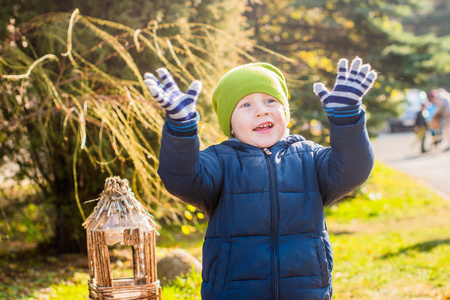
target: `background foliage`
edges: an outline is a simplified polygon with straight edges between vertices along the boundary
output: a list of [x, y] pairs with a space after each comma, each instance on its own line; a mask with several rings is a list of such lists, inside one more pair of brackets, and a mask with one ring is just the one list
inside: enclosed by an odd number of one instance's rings
[[1, 107], [0, 114], [0, 165], [13, 162], [19, 166], [15, 179], [31, 181], [37, 188], [33, 202], [47, 204], [41, 214], [46, 216], [53, 236], [52, 243], [59, 252], [77, 251], [84, 248], [84, 233], [80, 225], [93, 206], [82, 202], [98, 197], [107, 176], [116, 175], [130, 179], [136, 194], [162, 224], [174, 223], [186, 233], [196, 230], [193, 222], [203, 222], [203, 215], [191, 207], [187, 207], [167, 194], [157, 176], [159, 141], [164, 116], [143, 85], [142, 74], [165, 65], [184, 89], [194, 79], [201, 79], [205, 87], [198, 104], [202, 119], [199, 128], [203, 148], [223, 139], [211, 108], [210, 97], [216, 82], [227, 70], [239, 64], [252, 61], [269, 61], [285, 71], [291, 95], [292, 131], [326, 144], [328, 137], [326, 117], [312, 91], [313, 82], [324, 81], [330, 89], [334, 81], [336, 63], [340, 57], [352, 58], [358, 54], [379, 72], [379, 81], [364, 101], [369, 116], [368, 125], [371, 132], [379, 131], [388, 115], [395, 114], [395, 105], [405, 88], [427, 89], [437, 86], [447, 87], [450, 64], [450, 36], [442, 25], [449, 10], [446, 1], [389, 0], [269, 1], [212, 0], [174, 1], [68, 1], [0, 0], [0, 74], [2, 78], [0, 86]]
[[[155, 21], [149, 23], [147, 27], [137, 30], [118, 23], [80, 15], [77, 9], [73, 14], [63, 13], [51, 13], [39, 16], [13, 29], [14, 34], [2, 44], [2, 103], [1, 111], [2, 125], [0, 154], [4, 161], [12, 161], [20, 167], [16, 179], [28, 178], [36, 183], [44, 201], [48, 202], [51, 209], [47, 214], [53, 216], [56, 248], [62, 252], [84, 248], [84, 237], [80, 223], [92, 207], [81, 205], [82, 201], [97, 198], [106, 176], [116, 174], [130, 179], [135, 193], [147, 206], [159, 221], [166, 222], [185, 222], [187, 213], [179, 201], [174, 201], [165, 191], [156, 173], [158, 158], [159, 140], [163, 122], [162, 112], [154, 101], [148, 101], [151, 97], [143, 84], [142, 75], [145, 70], [152, 71], [164, 64], [179, 81], [182, 88], [195, 78], [202, 78], [204, 86], [203, 97], [199, 101], [199, 109], [203, 117], [200, 127], [204, 143], [219, 140], [218, 130], [208, 122], [213, 116], [208, 98], [219, 75], [224, 73], [231, 63], [239, 61], [239, 57], [250, 44], [237, 41], [225, 31], [203, 24], [181, 22], [160, 24]], [[226, 50], [221, 51], [223, 42], [228, 44]], [[236, 17], [230, 13], [227, 18]]]
[[[413, 16], [414, 12], [427, 8], [430, 15], [440, 14], [443, 6], [448, 6], [441, 2], [409, 0], [405, 1], [387, 0], [378, 1], [338, 0], [321, 1], [250, 1], [250, 9], [246, 14], [249, 24], [254, 27], [254, 39], [261, 45], [283, 54], [294, 60], [293, 64], [283, 64], [282, 68], [292, 80], [290, 86], [293, 102], [294, 118], [299, 126], [313, 119], [326, 120], [319, 102], [315, 101], [311, 88], [313, 82], [324, 80], [330, 88], [334, 82], [336, 61], [343, 56], [350, 59], [357, 55], [361, 56], [365, 62], [370, 62], [379, 75], [375, 88], [363, 99], [370, 117], [368, 123], [369, 130], [373, 132], [386, 120], [387, 116], [396, 112], [393, 100], [398, 98], [399, 91], [413, 87], [427, 90], [435, 85], [449, 84], [441, 78], [450, 71], [450, 62], [448, 36], [439, 38], [427, 31], [425, 36], [417, 36], [414, 31], [406, 31], [402, 24], [404, 19]], [[270, 60], [266, 54], [263, 59]], [[413, 21], [408, 18], [409, 24]]]

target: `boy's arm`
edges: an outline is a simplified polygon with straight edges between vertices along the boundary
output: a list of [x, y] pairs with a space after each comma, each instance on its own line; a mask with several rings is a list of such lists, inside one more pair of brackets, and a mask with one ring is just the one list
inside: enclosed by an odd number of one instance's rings
[[220, 195], [220, 189], [222, 185], [222, 168], [219, 160], [212, 147], [200, 152], [199, 149], [199, 140], [197, 134], [190, 136], [179, 136], [168, 126], [172, 126], [174, 122], [170, 119], [166, 119], [161, 141], [161, 148], [160, 152], [158, 173], [166, 188], [171, 194], [196, 207], [210, 215], [213, 210]]
[[196, 110], [196, 102], [201, 90], [201, 81], [194, 81], [185, 94], [181, 92], [167, 69], [162, 68], [157, 70], [162, 83], [152, 74], [146, 73], [144, 77], [151, 94], [166, 111], [166, 119], [162, 134], [158, 173], [166, 188], [171, 194], [209, 214], [213, 209], [220, 190], [222, 175], [220, 163], [214, 152], [209, 149], [200, 154], [197, 132], [197, 124], [199, 120], [199, 116]]
[[331, 93], [320, 83], [314, 85], [314, 91], [319, 97], [330, 121], [330, 141], [331, 147], [327, 148], [318, 147], [315, 154], [316, 166], [324, 205], [328, 205], [344, 196], [358, 187], [366, 181], [373, 167], [374, 158], [366, 128], [365, 112], [361, 108], [362, 98], [372, 86], [377, 76], [368, 64], [362, 65], [361, 58], [354, 58], [348, 72], [348, 61], [344, 59], [339, 60], [337, 81]]

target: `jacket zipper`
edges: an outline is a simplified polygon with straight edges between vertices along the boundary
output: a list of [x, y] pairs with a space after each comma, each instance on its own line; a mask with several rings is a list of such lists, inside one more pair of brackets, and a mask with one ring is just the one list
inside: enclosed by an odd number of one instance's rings
[[272, 282], [273, 292], [272, 299], [275, 300], [279, 299], [279, 255], [278, 248], [279, 212], [278, 193], [277, 195], [276, 189], [277, 183], [275, 173], [275, 167], [272, 159], [271, 158], [272, 152], [267, 148], [262, 149], [266, 155], [265, 156], [266, 162], [268, 166], [269, 172], [269, 177], [270, 193], [272, 222], [271, 223], [271, 242], [273, 261], [272, 272], [273, 284]]

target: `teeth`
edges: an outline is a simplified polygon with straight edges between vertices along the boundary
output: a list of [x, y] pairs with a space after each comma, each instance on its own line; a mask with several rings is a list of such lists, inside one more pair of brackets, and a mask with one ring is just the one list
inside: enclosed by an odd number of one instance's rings
[[258, 126], [258, 128], [267, 128], [267, 127], [271, 128], [272, 126], [272, 124], [266, 124]]

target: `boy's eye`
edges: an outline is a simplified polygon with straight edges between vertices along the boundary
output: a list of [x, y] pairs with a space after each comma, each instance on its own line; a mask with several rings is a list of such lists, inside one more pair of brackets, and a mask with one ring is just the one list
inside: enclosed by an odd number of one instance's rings
[[269, 104], [277, 101], [274, 99], [268, 99], [265, 101]]
[[243, 102], [242, 107], [250, 107], [250, 103], [244, 103]]

